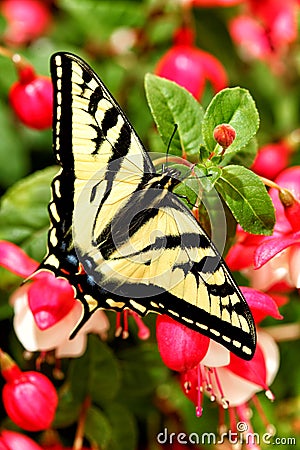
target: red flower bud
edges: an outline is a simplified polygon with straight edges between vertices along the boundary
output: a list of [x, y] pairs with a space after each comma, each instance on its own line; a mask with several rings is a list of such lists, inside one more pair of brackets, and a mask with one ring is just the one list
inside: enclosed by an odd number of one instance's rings
[[265, 177], [272, 180], [283, 170], [289, 165], [290, 158], [292, 150], [288, 144], [284, 142], [278, 142], [265, 145], [266, 146], [261, 147], [251, 168], [257, 174]]
[[284, 211], [285, 215], [289, 222], [294, 232], [295, 231], [296, 232], [300, 230], [300, 204], [299, 200], [296, 199], [290, 191], [286, 189], [282, 189], [279, 193], [279, 197], [282, 204], [284, 208]]
[[47, 429], [53, 421], [58, 401], [57, 393], [51, 381], [43, 374], [34, 371], [22, 372], [12, 359], [6, 354], [1, 351], [0, 355], [1, 371], [4, 378], [7, 382], [4, 386], [2, 394], [4, 406], [8, 415], [12, 421], [22, 428], [29, 431], [39, 431]]
[[38, 444], [28, 437], [17, 432], [12, 431], [8, 430], [2, 430], [0, 434], [0, 450], [43, 450]]
[[200, 333], [190, 329], [180, 323], [165, 315], [161, 315], [157, 317], [156, 326], [156, 333], [159, 352], [165, 365], [171, 369], [181, 372], [186, 371], [196, 366], [203, 358], [206, 354], [209, 346], [210, 339]]
[[11, 86], [9, 94], [9, 101], [15, 113], [22, 123], [31, 128], [40, 130], [51, 127], [52, 123], [53, 91], [51, 79], [45, 76], [36, 75], [33, 68], [28, 65], [24, 66], [23, 63], [21, 68], [17, 67], [19, 79]]
[[7, 28], [4, 34], [4, 39], [7, 44], [15, 46], [24, 45], [30, 42], [43, 34], [47, 29], [51, 21], [51, 18], [49, 10], [45, 2], [37, 0], [3, 0], [1, 6], [1, 12], [7, 21]]
[[216, 126], [214, 130], [213, 136], [217, 143], [225, 150], [232, 144], [235, 139], [236, 135], [236, 131], [235, 130], [231, 125], [227, 124], [221, 124], [217, 126]]
[[201, 98], [204, 88], [206, 80], [210, 82], [215, 92], [219, 91], [227, 86], [227, 75], [221, 63], [212, 55], [200, 49], [193, 45], [194, 36], [193, 31], [188, 28], [182, 28], [176, 31], [174, 38], [174, 46], [165, 53], [159, 61], [154, 72], [158, 75], [173, 81], [187, 89], [197, 99]]

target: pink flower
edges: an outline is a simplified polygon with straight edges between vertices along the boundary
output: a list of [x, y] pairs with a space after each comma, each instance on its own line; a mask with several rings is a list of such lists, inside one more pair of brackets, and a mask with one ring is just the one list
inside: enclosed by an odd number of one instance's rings
[[[182, 372], [180, 376], [181, 387], [186, 396], [195, 404], [197, 417], [202, 415], [203, 394], [208, 395], [212, 401], [216, 401], [220, 406], [220, 417], [221, 425], [225, 427], [223, 410], [228, 410], [231, 423], [231, 430], [235, 431], [238, 420], [246, 423], [250, 432], [252, 427], [249, 416], [244, 413], [249, 407], [247, 402], [251, 399], [258, 403], [255, 394], [263, 389], [270, 400], [274, 400], [274, 396], [268, 387], [274, 379], [279, 367], [279, 352], [273, 338], [263, 331], [259, 329], [257, 346], [254, 356], [251, 361], [245, 361], [230, 352], [228, 361], [223, 364], [214, 364], [213, 353], [209, 364], [204, 358], [194, 367]], [[267, 295], [250, 288], [241, 288], [244, 295], [247, 300], [256, 323], [268, 315], [278, 319], [282, 318], [274, 301]], [[217, 356], [216, 361], [220, 363]]]
[[51, 20], [50, 12], [46, 2], [35, 0], [3, 0], [1, 3], [1, 12], [7, 21], [7, 27], [4, 34], [4, 39], [7, 44], [13, 46], [26, 45], [46, 32], [49, 27]]
[[186, 5], [201, 7], [227, 7], [239, 4], [243, 2], [245, 0], [182, 0], [182, 3]]
[[267, 144], [259, 149], [257, 156], [251, 168], [255, 173], [264, 177], [272, 180], [283, 170], [288, 167], [290, 160], [292, 149], [288, 143], [284, 141], [279, 141], [281, 142]]
[[297, 4], [296, 0], [288, 0], [284, 2], [280, 0], [268, 0], [264, 1], [256, 0], [246, 0], [247, 8], [246, 13], [236, 17], [230, 22], [229, 27], [230, 33], [234, 42], [241, 48], [244, 59], [260, 59], [266, 61], [276, 70], [282, 70], [283, 66], [279, 62], [280, 58], [286, 53], [290, 44], [296, 40], [297, 36]]
[[0, 434], [0, 450], [43, 450], [38, 444], [28, 437], [17, 432], [8, 430], [2, 430]]
[[155, 74], [173, 81], [186, 88], [196, 99], [200, 99], [203, 93], [206, 80], [210, 82], [215, 92], [219, 91], [228, 85], [227, 76], [225, 70], [220, 62], [212, 55], [198, 48], [193, 44], [194, 38], [193, 31], [188, 28], [184, 28], [177, 30], [174, 39], [174, 44], [161, 58], [158, 62], [155, 70]]
[[[57, 358], [79, 356], [85, 351], [86, 343], [86, 333], [94, 332], [104, 336], [109, 326], [107, 318], [104, 312], [99, 310], [95, 312], [91, 318], [78, 333], [74, 339], [69, 340], [69, 336], [81, 317], [82, 309], [81, 303], [75, 299], [73, 289], [67, 281], [56, 277], [51, 273], [44, 271], [34, 275], [32, 282], [28, 282], [16, 290], [10, 299], [15, 311], [14, 322], [14, 329], [23, 346], [29, 351], [46, 351], [54, 349]], [[29, 277], [38, 268], [38, 263], [30, 258], [17, 246], [8, 242], [0, 241], [0, 264], [23, 278]]]
[[20, 427], [29, 431], [39, 431], [47, 429], [53, 421], [58, 401], [58, 397], [55, 388], [49, 379], [44, 375], [38, 372], [32, 371], [22, 372], [12, 359], [4, 352], [0, 351], [0, 360], [1, 372], [6, 381], [2, 393], [3, 403], [6, 411], [11, 420]]
[[196, 366], [203, 358], [207, 352], [209, 345], [210, 339], [207, 337], [190, 329], [166, 315], [158, 315], [156, 322], [156, 334], [159, 351], [162, 359], [166, 366], [173, 370], [184, 372]]
[[250, 279], [252, 287], [266, 291], [272, 289], [273, 291], [275, 286], [284, 284], [286, 288], [300, 287], [300, 170], [300, 166], [295, 166], [285, 170], [279, 174], [274, 181], [279, 187], [270, 189], [269, 193], [275, 206], [276, 216], [276, 221], [273, 234], [272, 236], [254, 236], [239, 230], [238, 233], [238, 241], [230, 250], [226, 258], [226, 261], [232, 270], [243, 270], [246, 276]]
[[18, 72], [18, 80], [11, 87], [9, 93], [9, 101], [16, 115], [22, 123], [31, 128], [39, 130], [50, 128], [52, 124], [53, 94], [53, 89], [51, 79], [45, 76], [37, 75], [34, 70], [30, 65], [26, 65], [15, 57], [14, 61]]

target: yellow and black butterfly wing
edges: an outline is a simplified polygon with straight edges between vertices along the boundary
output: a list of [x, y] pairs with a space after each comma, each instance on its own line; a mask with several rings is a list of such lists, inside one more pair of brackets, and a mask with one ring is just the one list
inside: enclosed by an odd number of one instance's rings
[[250, 311], [243, 297], [218, 253], [188, 209], [166, 189], [159, 187], [160, 179], [167, 178], [157, 174], [139, 139], [120, 108], [98, 77], [86, 63], [76, 56], [68, 53], [56, 53], [51, 60], [51, 71], [54, 89], [53, 145], [57, 160], [61, 166], [61, 171], [52, 182], [52, 199], [49, 205], [51, 225], [48, 240], [48, 253], [39, 268], [50, 270], [57, 276], [65, 277], [73, 285], [77, 297], [84, 304], [84, 314], [79, 328], [96, 308], [110, 308], [118, 311], [128, 307], [143, 315], [150, 311], [166, 313], [188, 326], [211, 337], [245, 359], [251, 359], [255, 348], [255, 332]]
[[51, 225], [48, 236], [48, 253], [38, 269], [48, 270], [59, 276], [67, 278], [75, 289], [76, 295], [83, 303], [85, 310], [85, 321], [94, 307], [109, 307], [99, 286], [95, 284], [92, 278], [81, 273], [81, 266], [74, 244], [72, 228], [75, 208], [79, 197], [87, 189], [87, 183], [94, 174], [104, 177], [106, 172], [110, 175], [102, 182], [105, 187], [105, 198], [111, 194], [114, 177], [119, 171], [125, 158], [135, 155], [135, 163], [139, 165], [139, 170], [135, 173], [131, 183], [127, 185], [126, 193], [122, 192], [121, 196], [130, 195], [143, 180], [155, 172], [150, 159], [145, 155], [145, 151], [141, 142], [120, 108], [101, 81], [88, 65], [80, 58], [69, 53], [60, 52], [53, 55], [51, 59], [51, 72], [54, 95], [53, 120], [53, 149], [61, 170], [52, 182], [52, 197], [49, 207], [49, 212]]
[[[206, 335], [225, 346], [242, 358], [251, 359], [255, 349], [255, 330], [252, 317], [247, 304], [224, 262], [209, 238], [190, 212], [169, 190], [153, 188], [149, 183], [125, 200], [117, 214], [110, 220], [109, 227], [104, 228], [97, 223], [103, 221], [96, 208], [89, 218], [91, 225], [79, 214], [77, 227], [84, 223], [90, 233], [89, 243], [85, 240], [85, 245], [77, 244], [86, 271], [111, 297], [112, 307], [115, 301], [119, 305], [123, 303], [143, 316], [151, 311], [167, 314], [189, 327]], [[124, 182], [116, 177], [115, 184], [120, 186]], [[111, 205], [104, 202], [104, 210]], [[100, 204], [95, 194], [95, 205]], [[79, 233], [79, 239], [87, 239]]]

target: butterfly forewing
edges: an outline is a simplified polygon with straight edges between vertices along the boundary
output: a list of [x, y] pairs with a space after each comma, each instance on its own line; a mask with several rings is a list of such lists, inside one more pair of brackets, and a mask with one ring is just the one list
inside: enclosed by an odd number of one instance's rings
[[190, 212], [166, 187], [168, 176], [157, 174], [141, 142], [119, 106], [98, 77], [87, 64], [78, 57], [68, 53], [56, 53], [51, 60], [51, 71], [54, 89], [54, 112], [53, 135], [54, 151], [62, 169], [52, 184], [52, 198], [49, 208], [51, 223], [48, 240], [48, 252], [40, 268], [51, 270], [55, 275], [67, 278], [74, 287], [77, 297], [84, 304], [84, 315], [79, 327], [84, 323], [96, 308], [109, 308], [119, 311], [125, 308], [130, 308], [142, 315], [152, 311], [168, 314], [185, 325], [210, 337], [245, 359], [251, 359], [255, 349], [255, 331], [252, 317], [246, 302], [222, 259], [211, 241]]

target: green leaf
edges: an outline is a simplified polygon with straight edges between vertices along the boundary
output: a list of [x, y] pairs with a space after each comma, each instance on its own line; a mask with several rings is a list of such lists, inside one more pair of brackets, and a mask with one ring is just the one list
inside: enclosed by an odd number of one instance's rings
[[46, 248], [46, 237], [49, 226], [49, 217], [47, 207], [50, 200], [50, 185], [53, 177], [57, 172], [57, 167], [50, 167], [44, 170], [39, 171], [21, 180], [11, 187], [3, 196], [1, 200], [0, 215], [0, 239], [10, 241], [19, 245], [36, 260], [40, 260], [44, 256]]
[[[26, 174], [30, 166], [30, 158], [28, 154], [28, 150], [20, 138], [20, 135], [16, 132], [16, 128], [13, 125], [11, 110], [7, 107], [7, 99], [5, 103], [0, 101], [0, 118], [1, 134], [0, 157], [0, 184], [4, 187], [10, 186], [14, 182]], [[11, 81], [11, 79], [6, 72], [6, 77]], [[1, 73], [2, 71], [2, 64], [1, 66]]]
[[207, 167], [207, 166], [200, 164], [198, 164], [194, 167], [194, 171], [196, 175], [200, 180], [200, 182], [203, 187], [205, 191], [209, 192], [214, 186], [216, 182], [219, 179], [220, 175], [221, 177], [222, 169], [216, 166]]
[[60, 0], [60, 9], [63, 9], [74, 18], [73, 23], [80, 27], [84, 36], [96, 36], [104, 41], [108, 40], [114, 30], [120, 27], [120, 23], [124, 27], [132, 28], [139, 27], [143, 27], [145, 18], [142, 6], [139, 2], [125, 1], [116, 1], [112, 2], [107, 0], [97, 1], [99, 0], [81, 0], [80, 2], [77, 0]]
[[242, 166], [230, 165], [222, 169], [222, 174], [216, 183], [216, 188], [230, 209], [234, 217], [244, 230], [250, 233], [268, 235], [272, 234], [273, 229], [275, 222], [274, 208], [271, 199], [268, 194], [263, 183], [257, 175], [248, 169]]
[[258, 146], [256, 138], [252, 138], [246, 146], [239, 150], [235, 153], [230, 152], [228, 153], [226, 152], [222, 161], [221, 162], [221, 166], [225, 166], [229, 164], [236, 165], [241, 165], [247, 167], [251, 167], [254, 161], [257, 154]]
[[205, 113], [203, 121], [203, 137], [206, 145], [210, 152], [218, 153], [221, 149], [214, 139], [213, 133], [216, 126], [223, 123], [232, 125], [236, 132], [236, 138], [226, 151], [225, 154], [237, 151], [246, 146], [256, 133], [259, 126], [259, 116], [253, 98], [247, 90], [237, 87], [235, 88], [228, 88], [221, 91], [213, 98]]
[[147, 99], [158, 130], [165, 145], [168, 146], [175, 129], [175, 125], [179, 126], [172, 140], [170, 146], [170, 152], [180, 156], [185, 153], [191, 159], [198, 157], [200, 146], [203, 142], [201, 129], [204, 112], [201, 106], [189, 92], [182, 87], [171, 81], [159, 77], [148, 73], [145, 77], [145, 86]]
[[133, 450], [136, 448], [137, 440], [137, 434], [136, 423], [134, 418], [130, 410], [125, 406], [118, 403], [109, 403], [105, 409], [105, 413], [111, 425], [113, 431], [111, 440], [109, 444], [109, 450]]
[[107, 418], [100, 409], [92, 405], [88, 410], [85, 425], [85, 435], [91, 444], [95, 443], [103, 450], [107, 449], [112, 436], [112, 429], [110, 424]]
[[134, 348], [129, 348], [118, 353], [118, 357], [122, 368], [122, 385], [119, 395], [122, 399], [130, 399], [133, 397], [144, 396], [152, 393], [159, 383], [165, 380], [168, 370], [162, 361], [155, 344], [146, 343]]
[[96, 336], [90, 335], [87, 350], [83, 356], [71, 362], [70, 378], [72, 393], [82, 400], [89, 394], [93, 402], [102, 405], [113, 399], [118, 391], [120, 384], [120, 374], [118, 364], [113, 353], [106, 344], [102, 342]]
[[59, 428], [69, 426], [77, 421], [81, 408], [82, 404], [79, 398], [73, 395], [69, 388], [63, 387], [63, 388], [59, 397], [59, 401], [58, 406], [56, 412], [54, 421], [52, 425]]

